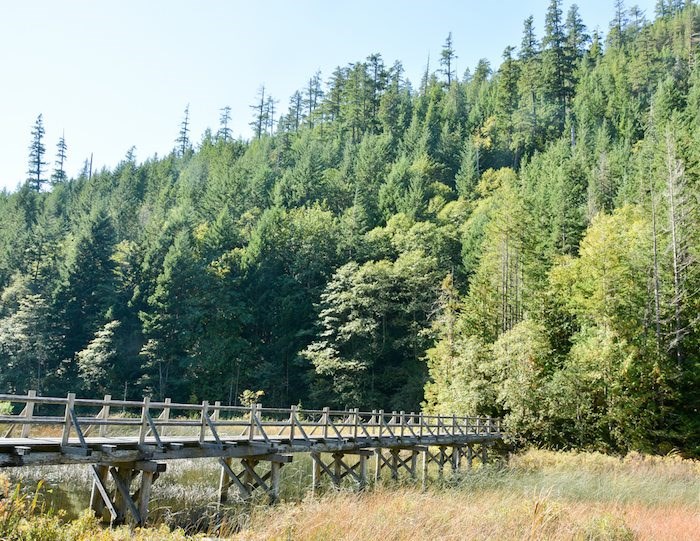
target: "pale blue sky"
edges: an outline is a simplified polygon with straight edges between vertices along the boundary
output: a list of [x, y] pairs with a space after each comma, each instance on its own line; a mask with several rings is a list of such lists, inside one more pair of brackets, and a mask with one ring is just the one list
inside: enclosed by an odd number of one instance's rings
[[[219, 109], [228, 104], [232, 109], [234, 134], [249, 138], [250, 105], [262, 83], [285, 110], [290, 95], [320, 69], [325, 82], [335, 66], [361, 60], [373, 52], [381, 53], [387, 65], [401, 59], [410, 80], [417, 84], [429, 54], [435, 63], [448, 32], [452, 31], [459, 76], [484, 56], [496, 67], [506, 45], [519, 46], [523, 19], [534, 14], [537, 33], [541, 38], [548, 1], [394, 0], [201, 1], [169, 0], [0, 0], [0, 123], [0, 188], [13, 189], [25, 179], [31, 128], [39, 112], [44, 115], [47, 155], [52, 167], [58, 138], [64, 130], [68, 149], [67, 174], [74, 177], [92, 151], [96, 168], [114, 167], [134, 144], [139, 162], [156, 153], [166, 154], [174, 145], [185, 105], [190, 104], [193, 140], [197, 143], [206, 127], [217, 128]], [[589, 31], [598, 28], [605, 33], [613, 13], [613, 0], [583, 0], [577, 3]], [[652, 20], [654, 0], [637, 0], [638, 4]], [[571, 2], [564, 2], [565, 14]]]

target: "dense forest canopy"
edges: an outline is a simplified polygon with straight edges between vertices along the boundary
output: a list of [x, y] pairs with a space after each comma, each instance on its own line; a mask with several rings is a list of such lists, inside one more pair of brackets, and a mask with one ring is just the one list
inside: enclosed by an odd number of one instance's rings
[[138, 163], [133, 148], [113, 170], [92, 171], [89, 161], [78, 178], [68, 178], [62, 167], [69, 147], [61, 137], [52, 174], [40, 115], [32, 131], [27, 182], [17, 191], [0, 195], [0, 391], [125, 396], [237, 402], [245, 389], [264, 391], [265, 404], [375, 408], [502, 415], [516, 438], [547, 446], [699, 452], [699, 338], [700, 169], [700, 9], [688, 0], [659, 0], [654, 20], [619, 1], [606, 38], [587, 29], [575, 6], [551, 0], [541, 36], [527, 18], [520, 42], [506, 48], [498, 68], [483, 60], [464, 74], [454, 72], [455, 44], [448, 34], [437, 66], [429, 67], [416, 89], [405, 79], [400, 61], [388, 65], [379, 53], [310, 79], [283, 107], [262, 88], [251, 107], [253, 137], [248, 142], [231, 137], [229, 107], [222, 108], [219, 127], [192, 143], [187, 106], [172, 153]]

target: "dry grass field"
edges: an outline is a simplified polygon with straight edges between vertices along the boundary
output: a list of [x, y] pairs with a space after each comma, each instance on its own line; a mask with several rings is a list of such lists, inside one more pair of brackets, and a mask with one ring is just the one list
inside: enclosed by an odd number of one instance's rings
[[[12, 484], [6, 483], [6, 497], [0, 501], [0, 539], [45, 541], [130, 540], [232, 539], [237, 541], [276, 540], [322, 541], [327, 540], [409, 541], [458, 540], [632, 540], [676, 541], [700, 539], [700, 463], [675, 456], [655, 457], [631, 454], [623, 459], [595, 453], [559, 453], [544, 451], [529, 451], [511, 458], [507, 465], [490, 466], [435, 481], [426, 492], [410, 482], [383, 483], [363, 493], [329, 490], [319, 498], [307, 497], [273, 507], [261, 505], [245, 510], [238, 507], [219, 526], [191, 537], [180, 530], [171, 531], [164, 527], [132, 531], [127, 528], [104, 530], [87, 514], [62, 526], [60, 516], [39, 515], [29, 519], [33, 498], [12, 498]], [[189, 474], [181, 471], [177, 477], [185, 481]], [[184, 496], [188, 489], [180, 484]]]
[[394, 489], [387, 487], [365, 494], [337, 493], [315, 500], [269, 509], [258, 508], [251, 518], [251, 527], [234, 538], [240, 540], [323, 540], [327, 539], [395, 541], [462, 540], [634, 540], [675, 541], [700, 539], [700, 464], [677, 457], [650, 457], [634, 454], [622, 459], [596, 454], [531, 451], [512, 458], [508, 466], [502, 469], [485, 468], [447, 482], [426, 492], [403, 488]]

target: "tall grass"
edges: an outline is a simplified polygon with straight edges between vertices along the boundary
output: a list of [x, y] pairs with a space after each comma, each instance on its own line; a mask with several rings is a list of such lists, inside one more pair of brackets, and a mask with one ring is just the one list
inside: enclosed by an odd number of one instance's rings
[[307, 499], [300, 503], [267, 509], [257, 507], [250, 519], [250, 528], [231, 537], [238, 540], [319, 540], [332, 539], [355, 540], [493, 540], [650, 540], [688, 541], [700, 539], [700, 463], [674, 456], [654, 458], [633, 453], [622, 459], [595, 453], [559, 453], [543, 451], [530, 451], [513, 457], [503, 466], [489, 466], [447, 478], [423, 492], [414, 487], [393, 488], [387, 485], [362, 495], [345, 492], [331, 493], [319, 500]]
[[[219, 470], [215, 461], [173, 461], [155, 486], [150, 518], [161, 530], [138, 530], [133, 539], [184, 539], [199, 532], [224, 539], [247, 540], [442, 540], [472, 539], [497, 540], [691, 540], [700, 539], [700, 463], [675, 456], [651, 457], [632, 453], [623, 459], [595, 453], [532, 451], [510, 457], [507, 463], [498, 463], [433, 480], [423, 492], [417, 482], [406, 479], [395, 482], [385, 480], [362, 493], [353, 492], [349, 486], [338, 491], [328, 487], [320, 498], [309, 497], [310, 460], [295, 456], [295, 462], [283, 468], [283, 505], [268, 507], [261, 497], [254, 506], [235, 503], [222, 508], [216, 505]], [[64, 528], [56, 539], [130, 539], [125, 529], [101, 530], [94, 519], [84, 514]], [[77, 467], [46, 469], [48, 483], [54, 485], [64, 476], [75, 486], [84, 483], [86, 492], [90, 479]], [[30, 505], [32, 492], [28, 490], [23, 505]], [[37, 482], [39, 469], [27, 470]], [[45, 539], [40, 537], [7, 537], [11, 539]], [[27, 521], [38, 524], [38, 518]]]

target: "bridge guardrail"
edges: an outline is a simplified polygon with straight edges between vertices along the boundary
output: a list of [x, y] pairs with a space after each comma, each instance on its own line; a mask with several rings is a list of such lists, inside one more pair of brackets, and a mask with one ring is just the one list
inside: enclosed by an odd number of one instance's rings
[[[39, 397], [35, 391], [30, 391], [25, 395], [0, 394], [0, 401], [24, 407], [17, 414], [0, 415], [0, 424], [8, 427], [0, 435], [5, 438], [11, 437], [19, 427], [19, 438], [32, 438], [32, 427], [53, 426], [61, 433], [63, 446], [74, 436], [85, 446], [85, 438], [96, 429], [100, 437], [138, 435], [139, 444], [149, 438], [157, 440], [168, 435], [196, 435], [201, 442], [212, 439], [218, 443], [227, 438], [269, 441], [273, 439], [306, 440], [313, 438], [333, 439], [433, 437], [501, 434], [500, 420], [488, 417], [445, 415], [397, 411], [387, 412], [383, 410], [361, 411], [357, 408], [346, 410], [286, 408], [265, 407], [260, 404], [252, 404], [248, 407], [223, 405], [219, 402], [195, 404], [175, 403], [168, 398], [161, 402], [145, 397], [142, 401], [116, 400], [107, 394], [103, 399], [77, 398], [73, 392], [64, 397]], [[57, 415], [37, 415], [38, 406], [62, 406], [62, 413]]]

